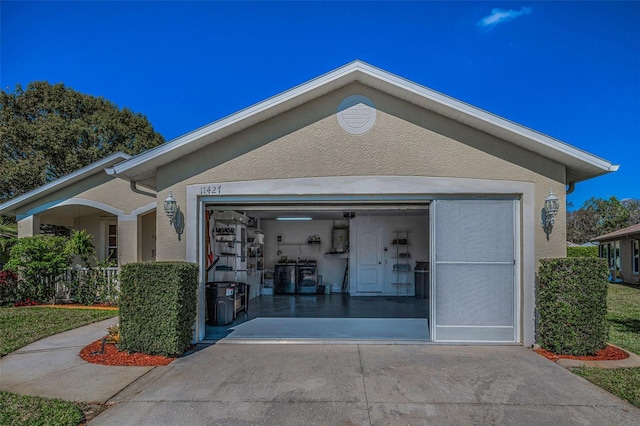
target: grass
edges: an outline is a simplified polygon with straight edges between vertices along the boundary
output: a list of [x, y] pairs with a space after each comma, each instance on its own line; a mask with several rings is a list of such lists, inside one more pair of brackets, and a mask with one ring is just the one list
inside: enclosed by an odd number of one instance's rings
[[43, 307], [26, 307], [12, 308], [0, 308], [0, 346], [0, 357], [4, 356], [13, 351], [45, 337], [76, 328], [81, 326], [113, 317], [118, 315], [118, 310], [78, 309], [67, 309]]
[[640, 287], [621, 284], [610, 284], [607, 299], [608, 313], [607, 318], [611, 326], [610, 333], [609, 342], [640, 355]]
[[[4, 356], [39, 339], [95, 322], [110, 318], [118, 315], [118, 310], [82, 309], [70, 309], [43, 307], [22, 307], [18, 308], [0, 308], [0, 356]], [[85, 416], [81, 405], [61, 400], [19, 395], [4, 391], [0, 391], [0, 425], [69, 425], [76, 426], [84, 422]]]
[[[609, 342], [615, 345], [640, 355], [640, 287], [621, 284], [610, 284], [607, 299], [608, 314], [607, 318], [610, 324], [610, 333]], [[606, 370], [595, 367], [593, 368], [581, 368], [572, 370], [577, 374], [585, 378], [591, 382], [640, 408], [640, 367]]]
[[575, 373], [585, 378], [594, 384], [623, 399], [640, 408], [640, 367], [632, 368], [606, 369], [595, 367], [588, 368], [584, 367], [574, 370]]
[[5, 425], [46, 425], [75, 426], [84, 421], [84, 415], [79, 406], [74, 403], [56, 399], [50, 399], [32, 396], [26, 396], [0, 391], [0, 424]]

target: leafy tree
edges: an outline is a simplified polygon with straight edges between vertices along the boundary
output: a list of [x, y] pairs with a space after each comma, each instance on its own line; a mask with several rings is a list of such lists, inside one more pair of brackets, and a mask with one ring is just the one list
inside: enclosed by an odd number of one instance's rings
[[60, 83], [53, 85], [46, 82], [31, 82], [25, 91], [19, 84], [13, 92], [0, 91], [0, 138], [2, 142], [2, 156], [0, 164], [0, 173], [3, 179], [0, 185], [0, 203], [74, 171], [118, 151], [134, 155], [162, 144], [165, 138], [154, 131], [147, 118], [126, 108], [120, 109], [108, 100], [80, 93]]
[[612, 196], [610, 199], [591, 198], [585, 202], [581, 208], [572, 212], [568, 212], [567, 219], [567, 240], [580, 244], [587, 242], [600, 235], [615, 231], [638, 223], [640, 218], [640, 203], [636, 200], [626, 200], [623, 202]]
[[630, 199], [625, 199], [620, 202], [626, 207], [630, 214], [629, 221], [629, 226], [640, 223], [640, 200]]

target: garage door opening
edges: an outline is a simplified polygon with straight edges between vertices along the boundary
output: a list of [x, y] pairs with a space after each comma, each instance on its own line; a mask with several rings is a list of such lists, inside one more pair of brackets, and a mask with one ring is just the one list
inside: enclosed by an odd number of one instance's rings
[[429, 340], [429, 204], [398, 205], [324, 205], [252, 206], [209, 204], [205, 206], [204, 230], [206, 283], [206, 325], [205, 340], [268, 338], [272, 339]]

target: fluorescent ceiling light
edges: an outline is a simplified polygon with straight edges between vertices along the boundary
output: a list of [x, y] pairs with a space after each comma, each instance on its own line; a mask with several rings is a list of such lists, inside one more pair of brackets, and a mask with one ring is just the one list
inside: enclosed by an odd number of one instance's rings
[[312, 220], [312, 217], [276, 217], [276, 220], [281, 221], [308, 221]]

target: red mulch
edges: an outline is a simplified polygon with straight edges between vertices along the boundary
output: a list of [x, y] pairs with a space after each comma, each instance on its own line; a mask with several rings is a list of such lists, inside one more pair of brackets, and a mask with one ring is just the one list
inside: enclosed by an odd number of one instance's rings
[[85, 347], [80, 353], [80, 357], [87, 362], [104, 365], [115, 366], [165, 366], [177, 358], [170, 358], [158, 355], [150, 355], [139, 353], [128, 353], [124, 351], [119, 351], [114, 344], [106, 343], [104, 348], [105, 352], [104, 354], [97, 353], [92, 356], [92, 353], [100, 351], [102, 346], [102, 339], [101, 339]]
[[541, 348], [534, 350], [539, 354], [555, 362], [559, 359], [570, 359], [586, 361], [596, 361], [619, 360], [628, 358], [629, 354], [620, 349], [610, 345], [609, 345], [595, 354], [597, 355], [587, 356], [578, 356], [557, 354]]

